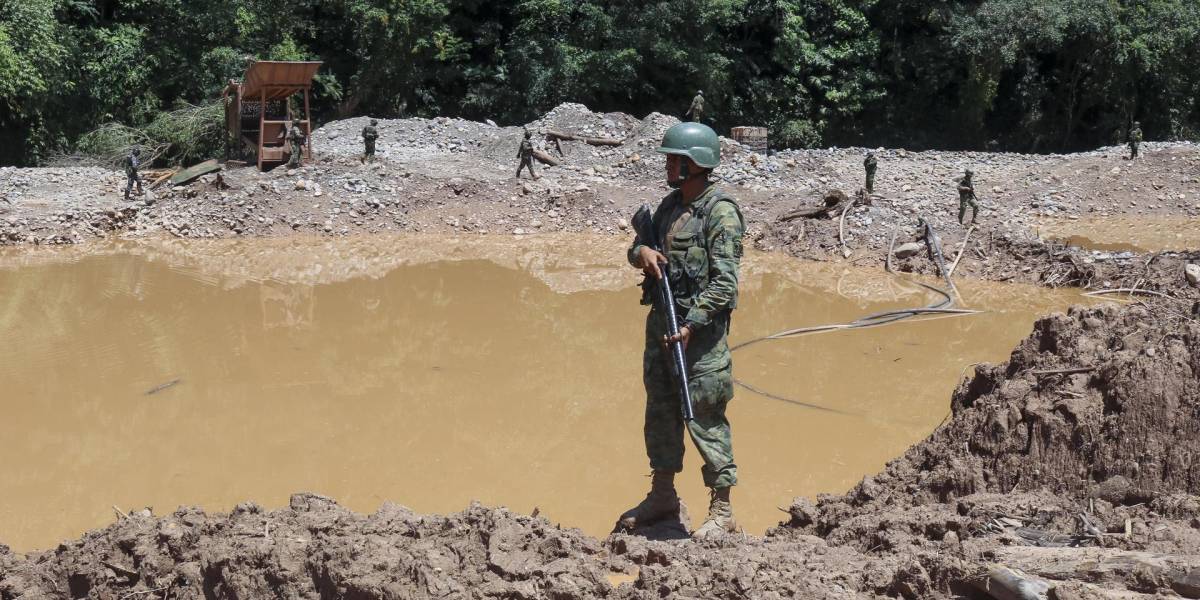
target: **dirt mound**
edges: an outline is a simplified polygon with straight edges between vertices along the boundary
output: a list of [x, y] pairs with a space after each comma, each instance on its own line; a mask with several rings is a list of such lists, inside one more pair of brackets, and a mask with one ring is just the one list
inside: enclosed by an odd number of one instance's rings
[[1200, 392], [1195, 385], [1200, 351], [1200, 326], [1170, 305], [1077, 309], [1041, 320], [1004, 365], [984, 365], [954, 393], [951, 419], [924, 441], [844, 495], [794, 502], [788, 520], [762, 538], [737, 535], [710, 542], [693, 542], [678, 534], [647, 537], [615, 534], [602, 542], [537, 518], [476, 505], [451, 516], [419, 515], [389, 502], [371, 516], [354, 515], [323, 496], [297, 493], [286, 510], [268, 511], [247, 503], [225, 516], [187, 507], [159, 519], [142, 510], [48, 552], [16, 556], [0, 545], [0, 598], [122, 597], [136, 591], [174, 598], [323, 597], [380, 598], [837, 598], [892, 597], [935, 599], [1009, 597], [985, 592], [1010, 574], [1056, 598], [1140, 598], [1161, 592], [1200, 598], [1200, 474], [1195, 460], [1200, 419]]
[[[1150, 551], [1194, 557], [1200, 550], [1200, 469], [1195, 441], [1200, 433], [1200, 395], [1195, 374], [1200, 367], [1200, 326], [1172, 305], [1082, 308], [1037, 321], [1032, 334], [1016, 348], [1007, 364], [978, 366], [974, 377], [962, 383], [952, 399], [953, 416], [928, 438], [842, 496], [822, 496], [815, 505], [799, 497], [789, 509], [791, 520], [767, 535], [784, 538], [800, 533], [820, 536], [833, 546], [848, 546], [868, 554], [916, 554], [934, 587], [951, 589], [982, 578], [978, 564], [1019, 559], [1004, 546], [1037, 546], [1061, 549], [1069, 558], [1082, 546], [1100, 546], [1111, 556]], [[1094, 580], [1082, 572], [1065, 577], [1139, 590], [1135, 569], [1127, 564], [1126, 570]], [[1169, 577], [1139, 589], [1148, 592], [1173, 585]]]

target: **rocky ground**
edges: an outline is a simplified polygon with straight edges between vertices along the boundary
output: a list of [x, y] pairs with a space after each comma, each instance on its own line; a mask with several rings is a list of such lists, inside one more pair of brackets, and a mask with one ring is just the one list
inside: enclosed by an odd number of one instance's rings
[[[909, 242], [923, 216], [939, 234], [949, 263], [968, 232], [956, 223], [955, 177], [972, 167], [985, 209], [954, 275], [1098, 289], [1137, 288], [1143, 301], [1123, 308], [1078, 309], [1041, 320], [1004, 365], [983, 365], [953, 394], [953, 415], [926, 440], [842, 496], [795, 500], [780, 525], [761, 538], [741, 535], [710, 542], [687, 542], [680, 526], [597, 540], [537, 518], [477, 505], [450, 516], [419, 515], [390, 503], [372, 515], [356, 515], [327, 498], [298, 493], [282, 511], [244, 505], [225, 515], [185, 507], [166, 517], [135, 510], [110, 526], [48, 551], [18, 556], [0, 544], [0, 598], [651, 598], [1129, 598], [1200, 597], [1200, 387], [1200, 328], [1192, 302], [1200, 297], [1184, 268], [1200, 259], [1197, 251], [1152, 252], [1082, 249], [1036, 236], [1040, 224], [1093, 218], [1176, 219], [1200, 217], [1200, 155], [1191, 143], [1146, 143], [1141, 161], [1124, 161], [1122, 147], [1062, 156], [881, 150], [876, 196], [858, 196], [863, 149], [831, 149], [755, 154], [726, 139], [717, 175], [741, 201], [755, 248], [812, 259], [882, 264], [894, 237]], [[121, 199], [122, 173], [94, 168], [0, 169], [0, 245], [75, 244], [107, 236], [204, 238], [416, 232], [529, 236], [544, 232], [586, 232], [628, 237], [626, 221], [636, 206], [663, 196], [663, 160], [653, 149], [674, 117], [594, 113], [566, 103], [528, 126], [542, 150], [563, 161], [536, 181], [513, 179], [520, 128], [449, 119], [381, 121], [378, 162], [362, 166], [357, 157], [362, 118], [330, 123], [313, 133], [316, 158], [300, 170], [232, 168], [181, 187], [159, 187], [129, 203]], [[863, 200], [828, 219], [788, 218], [798, 208], [820, 205], [834, 189]], [[551, 130], [623, 141], [617, 147], [545, 141]], [[934, 263], [922, 252], [894, 262], [900, 271], [935, 273]]]
[[1078, 599], [1200, 597], [1200, 446], [1200, 392], [1194, 377], [1200, 366], [1200, 324], [1173, 302], [1081, 309], [1040, 320], [1004, 365], [980, 365], [954, 394], [952, 416], [928, 438], [844, 495], [795, 500], [780, 525], [761, 537], [737, 535], [706, 542], [687, 541], [679, 527], [663, 526], [637, 535], [615, 534], [602, 541], [559, 528], [540, 518], [477, 505], [450, 516], [421, 515], [389, 502], [372, 515], [357, 515], [320, 496], [296, 493], [287, 509], [269, 511], [248, 503], [225, 515], [184, 507], [163, 517], [142, 510], [119, 516], [114, 524], [44, 552], [17, 555], [0, 546], [0, 598], [529, 598], [1018, 598]]
[[[578, 104], [563, 104], [528, 126], [539, 148], [563, 163], [554, 167], [539, 166], [541, 180], [514, 179], [515, 153], [523, 129], [445, 118], [380, 121], [379, 162], [363, 166], [358, 159], [364, 117], [329, 123], [313, 132], [315, 159], [299, 170], [278, 169], [265, 173], [234, 167], [181, 187], [160, 186], [129, 203], [122, 199], [123, 173], [93, 168], [0, 169], [0, 245], [79, 243], [102, 236], [170, 235], [189, 238], [286, 235], [297, 232], [334, 236], [390, 231], [522, 235], [556, 231], [585, 231], [627, 236], [627, 219], [639, 203], [656, 201], [664, 194], [662, 157], [654, 152], [662, 133], [676, 118], [655, 113], [640, 120], [624, 114], [597, 114]], [[894, 230], [902, 244], [915, 236], [918, 217], [926, 218], [940, 235], [950, 261], [966, 232], [957, 222], [955, 180], [967, 166], [976, 172], [976, 188], [985, 208], [956, 273], [965, 276], [1032, 282], [1052, 286], [1137, 287], [1182, 294], [1189, 292], [1182, 266], [1196, 258], [1185, 252], [1146, 253], [1079, 249], [1037, 237], [1040, 226], [1099, 218], [1180, 219], [1200, 216], [1200, 154], [1191, 143], [1146, 143], [1140, 161], [1125, 161], [1123, 146], [1067, 155], [879, 150], [880, 167], [875, 196], [847, 210], [843, 226], [838, 212], [824, 219], [787, 219], [798, 208], [818, 205], [835, 189], [852, 196], [861, 188], [863, 149], [788, 150], [761, 156], [723, 138], [723, 163], [715, 174], [741, 201], [755, 247], [818, 260], [845, 260], [840, 236], [852, 262], [883, 261]], [[622, 141], [620, 146], [597, 146], [578, 141], [551, 142], [544, 136], [549, 130]], [[898, 262], [900, 270], [933, 272], [933, 265], [921, 257]]]

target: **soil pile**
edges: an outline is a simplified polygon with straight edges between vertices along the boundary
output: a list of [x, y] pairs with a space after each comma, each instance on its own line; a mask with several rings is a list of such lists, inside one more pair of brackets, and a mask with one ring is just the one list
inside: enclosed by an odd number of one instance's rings
[[865, 598], [1004, 598], [982, 591], [1008, 572], [1051, 598], [1147, 598], [1160, 593], [1200, 597], [1200, 476], [1195, 460], [1200, 407], [1195, 373], [1200, 365], [1200, 325], [1169, 305], [1077, 309], [1041, 320], [1004, 365], [983, 365], [954, 394], [952, 417], [931, 436], [844, 495], [794, 502], [788, 520], [762, 538], [735, 535], [711, 542], [691, 542], [679, 528], [659, 528], [645, 536], [614, 534], [603, 542], [532, 517], [477, 505], [451, 516], [419, 515], [389, 502], [371, 516], [353, 514], [320, 495], [296, 494], [287, 508], [270, 512], [248, 503], [227, 514], [208, 514], [190, 507], [161, 518], [141, 510], [48, 552], [17, 555], [0, 546], [0, 598], [122, 597], [135, 591], [169, 598], [328, 597], [377, 598]]
[[[162, 185], [133, 201], [122, 200], [123, 173], [95, 168], [0, 169], [0, 245], [73, 244], [114, 234], [139, 236], [165, 234], [186, 238], [416, 232], [525, 235], [542, 232], [583, 232], [628, 235], [627, 220], [639, 204], [657, 202], [667, 191], [663, 181], [664, 158], [654, 150], [676, 117], [655, 112], [641, 119], [621, 113], [596, 113], [579, 104], [566, 103], [520, 128], [448, 118], [380, 120], [377, 163], [360, 164], [361, 132], [367, 117], [330, 122], [313, 132], [314, 157], [302, 169], [260, 173], [251, 167], [232, 167], [184, 186]], [[740, 201], [753, 247], [818, 260], [843, 260], [843, 248], [854, 261], [884, 259], [893, 230], [904, 242], [914, 236], [921, 216], [936, 228], [951, 255], [967, 234], [957, 222], [957, 178], [970, 166], [984, 210], [957, 273], [995, 280], [1012, 280], [1052, 286], [1141, 287], [1198, 297], [1182, 276], [1183, 266], [1198, 257], [1187, 254], [1084, 250], [1037, 237], [1043, 222], [1053, 222], [1056, 231], [1073, 231], [1070, 222], [1092, 219], [1167, 219], [1200, 217], [1200, 154], [1191, 143], [1147, 143], [1141, 160], [1125, 161], [1122, 146], [1066, 155], [965, 152], [913, 152], [880, 148], [876, 195], [824, 219], [788, 218], [800, 209], [817, 206], [835, 189], [853, 197], [863, 183], [863, 148], [835, 148], [757, 153], [722, 137], [722, 164], [713, 174]], [[561, 163], [557, 166], [538, 165], [540, 180], [515, 179], [517, 147], [525, 127], [534, 134], [535, 147]], [[899, 270], [932, 274], [934, 266], [921, 257], [898, 262]], [[546, 137], [551, 131], [621, 142], [615, 146]]]

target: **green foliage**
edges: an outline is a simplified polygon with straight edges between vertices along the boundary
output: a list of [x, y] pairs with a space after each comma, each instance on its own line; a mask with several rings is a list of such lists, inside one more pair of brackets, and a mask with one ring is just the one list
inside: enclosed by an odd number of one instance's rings
[[219, 101], [199, 106], [182, 106], [171, 111], [159, 113], [152, 121], [140, 128], [110, 122], [82, 135], [76, 144], [77, 152], [72, 155], [59, 157], [59, 162], [70, 162], [118, 167], [133, 146], [141, 148], [144, 162], [149, 165], [162, 159], [173, 164], [189, 165], [216, 156], [223, 149], [223, 107]]
[[[77, 141], [95, 143], [97, 124], [120, 123], [145, 134], [168, 106], [209, 103], [255, 59], [323, 60], [314, 90], [313, 109], [324, 119], [364, 114], [388, 117], [450, 115], [512, 123], [528, 121], [562, 101], [577, 101], [599, 110], [683, 114], [697, 88], [706, 91], [706, 119], [719, 129], [737, 125], [768, 125], [778, 146], [846, 145], [981, 148], [993, 139], [1009, 150], [1058, 151], [1120, 142], [1132, 119], [1140, 119], [1149, 139], [1196, 137], [1200, 121], [1200, 4], [1194, 0], [610, 0], [151, 0], [0, 0], [0, 163], [33, 164]], [[103, 134], [115, 140], [126, 134], [110, 128]], [[201, 150], [171, 151], [176, 159]]]

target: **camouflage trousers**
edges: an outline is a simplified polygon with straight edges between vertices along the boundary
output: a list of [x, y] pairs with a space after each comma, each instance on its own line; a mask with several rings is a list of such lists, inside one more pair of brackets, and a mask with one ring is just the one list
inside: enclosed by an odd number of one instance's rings
[[520, 163], [516, 172], [516, 176], [518, 179], [520, 178], [521, 170], [527, 168], [532, 178], [537, 179], [537, 176], [534, 170], [533, 165], [533, 160], [530, 156], [530, 158], [522, 158]]
[[364, 155], [363, 160], [366, 161], [373, 160], [375, 153], [375, 140], [371, 139], [365, 139], [364, 142]]
[[865, 188], [868, 193], [873, 193], [873, 189], [875, 177], [875, 172], [870, 170], [866, 172], [866, 182]]
[[303, 146], [296, 142], [290, 142], [290, 155], [288, 165], [290, 167], [298, 167], [302, 156]]
[[1130, 158], [1132, 159], [1137, 158], [1139, 153], [1139, 142], [1129, 142], [1130, 153], [1131, 151]]
[[668, 366], [661, 360], [647, 359], [644, 364], [644, 382], [647, 394], [644, 429], [645, 443], [651, 469], [678, 473], [682, 471], [685, 447], [683, 435], [685, 427], [704, 463], [701, 468], [704, 484], [710, 488], [732, 487], [737, 484], [737, 468], [733, 461], [731, 426], [725, 415], [726, 406], [733, 396], [733, 383], [731, 367], [690, 379], [689, 385], [694, 411], [694, 420], [684, 424], [678, 390]]
[[127, 180], [124, 192], [124, 197], [129, 198], [135, 184], [139, 193], [143, 193], [142, 181], [139, 174], [136, 170], [128, 169], [126, 171]]
[[972, 197], [968, 195], [961, 195], [959, 208], [958, 219], [960, 224], [964, 224], [964, 218], [968, 206], [970, 206], [972, 210], [972, 222], [976, 222], [979, 208], [978, 202]]

